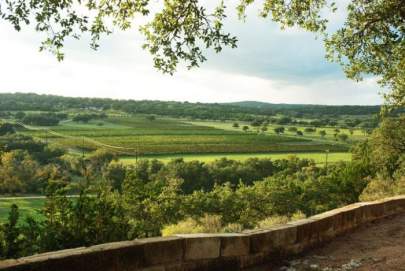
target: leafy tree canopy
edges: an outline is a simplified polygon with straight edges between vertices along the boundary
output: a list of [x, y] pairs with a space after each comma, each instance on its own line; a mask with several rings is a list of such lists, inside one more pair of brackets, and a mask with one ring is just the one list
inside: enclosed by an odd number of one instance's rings
[[[219, 53], [224, 46], [233, 48], [237, 47], [237, 38], [223, 29], [224, 22], [227, 12], [223, 1], [218, 1], [216, 8], [209, 9], [205, 1], [193, 0], [165, 0], [158, 4], [149, 0], [130, 0], [126, 1], [116, 0], [107, 1], [95, 0], [65, 0], [61, 1], [45, 0], [4, 0], [0, 5], [0, 17], [9, 22], [19, 31], [25, 25], [33, 23], [37, 31], [46, 33], [48, 37], [42, 42], [41, 50], [49, 50], [55, 54], [59, 60], [63, 59], [62, 47], [68, 37], [79, 38], [81, 34], [88, 33], [91, 37], [91, 47], [97, 50], [100, 37], [105, 34], [111, 34], [114, 27], [124, 30], [131, 28], [135, 18], [143, 16], [151, 20], [139, 28], [147, 40], [143, 46], [153, 55], [155, 68], [167, 73], [173, 73], [180, 61], [184, 61], [189, 68], [198, 66], [205, 61], [204, 48], [212, 48]], [[328, 60], [339, 62], [349, 78], [360, 80], [366, 74], [377, 76], [381, 85], [390, 88], [391, 92], [387, 95], [387, 102], [397, 106], [405, 106], [405, 6], [402, 0], [351, 0], [348, 6], [344, 25], [334, 33], [328, 34], [326, 25], [331, 12], [325, 12], [325, 9], [333, 12], [337, 9], [334, 1], [320, 0], [264, 0], [261, 4], [260, 17], [269, 18], [284, 27], [298, 26], [306, 30], [324, 34]], [[246, 9], [256, 1], [253, 0], [240, 0], [236, 11], [242, 20], [246, 15]]]

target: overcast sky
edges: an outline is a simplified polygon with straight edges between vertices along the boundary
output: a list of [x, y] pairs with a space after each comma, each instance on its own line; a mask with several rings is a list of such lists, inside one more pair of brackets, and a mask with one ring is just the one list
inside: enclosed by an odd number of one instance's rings
[[[376, 82], [371, 78], [359, 83], [346, 79], [339, 66], [326, 61], [324, 57], [325, 52], [321, 40], [316, 40], [314, 35], [296, 29], [284, 31], [279, 30], [278, 26], [266, 20], [250, 16], [245, 23], [230, 18], [227, 26], [239, 39], [238, 48], [225, 50], [220, 54], [208, 52], [208, 61], [199, 69], [188, 70], [181, 67], [174, 76], [164, 75], [154, 69], [149, 53], [141, 49], [143, 38], [135, 29], [124, 33], [118, 32], [104, 39], [98, 51], [91, 51], [86, 40], [69, 42], [65, 47], [66, 56], [64, 62], [57, 62], [54, 55], [37, 51], [42, 37], [33, 31], [27, 30], [17, 33], [8, 23], [0, 20], [0, 92], [31, 92], [69, 96], [104, 97], [132, 99], [145, 99], [199, 102], [223, 102], [253, 100], [277, 103], [346, 104], [378, 104], [382, 102]], [[341, 20], [336, 14], [335, 22]]]

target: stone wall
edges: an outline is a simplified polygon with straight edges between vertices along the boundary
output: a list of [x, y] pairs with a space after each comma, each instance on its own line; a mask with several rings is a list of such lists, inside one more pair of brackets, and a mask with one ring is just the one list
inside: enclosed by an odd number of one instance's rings
[[8, 260], [0, 262], [0, 270], [14, 271], [18, 270], [43, 271], [129, 271], [133, 270], [156, 271], [175, 271], [202, 270], [235, 271], [267, 262], [278, 261], [284, 257], [300, 253], [313, 247], [329, 241], [338, 235], [348, 232], [363, 224], [388, 216], [405, 213], [405, 195], [374, 202], [357, 203], [308, 218], [265, 230], [250, 231], [238, 234], [205, 234], [179, 235], [174, 237], [138, 239], [133, 241], [128, 241], [104, 244], [90, 247], [84, 247], [41, 254], [16, 260]]

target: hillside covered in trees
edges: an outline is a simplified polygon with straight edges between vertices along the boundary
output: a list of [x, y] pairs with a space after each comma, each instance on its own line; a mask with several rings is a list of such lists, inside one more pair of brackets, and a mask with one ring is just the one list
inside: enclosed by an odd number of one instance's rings
[[254, 102], [246, 102], [222, 104], [218, 103], [211, 104], [207, 103], [198, 103], [180, 102], [121, 100], [94, 98], [75, 98], [49, 95], [27, 94], [17, 93], [15, 94], [0, 94], [0, 111], [23, 111], [27, 110], [34, 111], [58, 111], [72, 109], [118, 110], [128, 113], [155, 114], [164, 116], [181, 117], [188, 117], [202, 119], [252, 119], [258, 116], [273, 116], [278, 114], [282, 114], [297, 117], [311, 117], [330, 116], [347, 115], [352, 116], [377, 114], [380, 110], [380, 106], [339, 106], [313, 105], [300, 105], [274, 104]]

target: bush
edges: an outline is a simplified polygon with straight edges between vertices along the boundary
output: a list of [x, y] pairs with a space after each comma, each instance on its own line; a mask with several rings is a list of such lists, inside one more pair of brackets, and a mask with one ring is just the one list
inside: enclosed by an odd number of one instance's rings
[[188, 234], [199, 233], [203, 233], [205, 232], [203, 226], [199, 225], [199, 223], [195, 220], [191, 218], [184, 219], [186, 220], [181, 221], [176, 224], [169, 225], [164, 227], [161, 232], [162, 236], [172, 236], [178, 234]]
[[306, 218], [305, 214], [303, 214], [303, 213], [299, 211], [295, 213], [290, 217], [286, 216], [272, 216], [258, 222], [258, 224], [257, 228], [262, 229], [270, 228], [276, 225], [280, 225], [285, 224], [291, 221], [294, 221]]
[[275, 129], [274, 127], [274, 131], [276, 134], [280, 134], [284, 133], [285, 129], [284, 127], [276, 127]]
[[[217, 233], [225, 231], [222, 226], [222, 221], [221, 216], [217, 215], [213, 215], [205, 214], [204, 216], [197, 220], [196, 219], [188, 218], [177, 223], [178, 224], [169, 225], [164, 227], [161, 232], [162, 236], [171, 236], [177, 234], [182, 234], [205, 233]], [[228, 225], [227, 230], [238, 226], [234, 225]]]
[[60, 119], [54, 114], [32, 114], [24, 117], [22, 120], [23, 123], [28, 125], [47, 126], [55, 126], [59, 124]]
[[344, 133], [341, 133], [337, 135], [337, 138], [342, 141], [345, 142], [348, 140], [348, 135]]
[[390, 197], [394, 195], [394, 187], [395, 183], [392, 179], [388, 179], [384, 177], [380, 176], [377, 177], [377, 178], [370, 180], [367, 186], [364, 190], [360, 196], [360, 200], [363, 201], [372, 201], [380, 199], [387, 197]]
[[7, 123], [2, 123], [4, 124], [0, 124], [0, 136], [3, 136], [7, 134], [11, 134], [15, 133], [15, 129], [13, 124]]
[[314, 128], [310, 127], [306, 127], [304, 130], [304, 132], [309, 133], [313, 133], [317, 130]]

